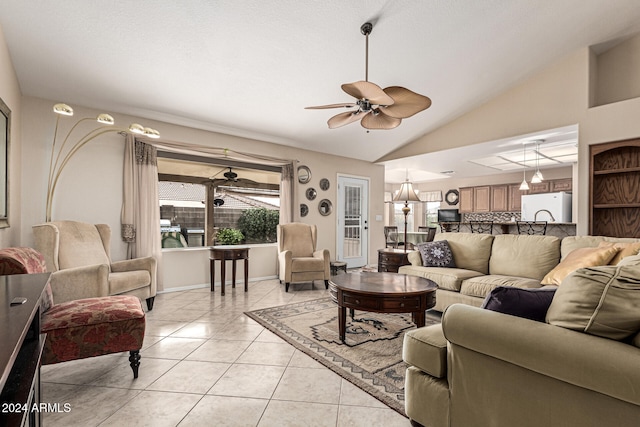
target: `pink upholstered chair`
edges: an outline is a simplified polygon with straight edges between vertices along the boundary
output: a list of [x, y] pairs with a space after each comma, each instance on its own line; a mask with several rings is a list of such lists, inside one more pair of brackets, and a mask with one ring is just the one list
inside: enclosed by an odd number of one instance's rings
[[[139, 352], [142, 347], [146, 323], [144, 311], [138, 298], [134, 296], [111, 296], [75, 300], [54, 304], [51, 279], [45, 287], [41, 303], [41, 332], [47, 334], [42, 359], [44, 365], [120, 352], [129, 351], [129, 361], [134, 374], [134, 379], [138, 377], [140, 358]], [[0, 249], [0, 275], [46, 273], [45, 259], [37, 250], [26, 247]]]

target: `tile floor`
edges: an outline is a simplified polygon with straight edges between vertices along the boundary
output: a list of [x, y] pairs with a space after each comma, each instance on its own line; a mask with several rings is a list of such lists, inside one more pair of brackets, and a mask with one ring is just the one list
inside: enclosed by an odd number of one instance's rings
[[134, 381], [127, 354], [110, 355], [42, 367], [42, 403], [70, 404], [70, 411], [44, 413], [44, 426], [116, 426], [120, 427], [135, 426], [297, 426], [410, 426], [407, 419], [282, 340], [243, 314], [247, 311], [322, 297], [328, 294], [322, 283], [292, 285], [288, 294], [276, 279], [249, 283], [249, 293], [227, 287], [227, 295], [222, 298], [217, 287], [214, 294], [206, 288], [157, 295], [153, 311], [147, 313], [147, 327], [138, 379]]

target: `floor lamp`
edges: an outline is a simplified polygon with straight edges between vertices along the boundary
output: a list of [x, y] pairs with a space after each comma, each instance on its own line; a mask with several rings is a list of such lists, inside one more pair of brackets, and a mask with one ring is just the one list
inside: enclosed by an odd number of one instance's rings
[[394, 202], [404, 202], [405, 204], [402, 210], [404, 217], [404, 250], [406, 253], [407, 247], [407, 217], [410, 211], [409, 203], [421, 202], [416, 192], [413, 188], [412, 184], [408, 179], [402, 184], [400, 189], [393, 199]]

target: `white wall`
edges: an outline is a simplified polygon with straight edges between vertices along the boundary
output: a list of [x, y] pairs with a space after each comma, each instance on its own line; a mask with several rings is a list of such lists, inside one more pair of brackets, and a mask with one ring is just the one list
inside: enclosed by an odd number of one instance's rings
[[[188, 142], [287, 159], [294, 159], [308, 166], [312, 172], [312, 181], [306, 185], [296, 185], [295, 214], [299, 215], [299, 203], [305, 200], [304, 192], [311, 184], [318, 189], [319, 196], [314, 202], [308, 202], [311, 212], [299, 221], [316, 224], [319, 229], [318, 247], [330, 249], [333, 258], [336, 252], [336, 213], [325, 217], [318, 213], [317, 204], [321, 198], [329, 198], [336, 207], [337, 174], [344, 174], [368, 177], [371, 181], [370, 194], [370, 218], [383, 214], [384, 168], [380, 165], [311, 151], [189, 128], [110, 112], [114, 116], [117, 125], [126, 127], [133, 121], [157, 129], [165, 140]], [[107, 224], [111, 227], [113, 235], [111, 251], [113, 260], [126, 258], [126, 245], [119, 239], [120, 213], [122, 202], [122, 177], [124, 138], [115, 132], [101, 136], [78, 151], [62, 173], [55, 195], [52, 214], [53, 221], [65, 219]], [[56, 117], [51, 108], [56, 101], [30, 97], [23, 97], [23, 154], [25, 159], [22, 163], [24, 186], [30, 190], [24, 193], [22, 203], [23, 214], [21, 242], [25, 245], [33, 245], [31, 226], [45, 221], [46, 188], [49, 159]], [[60, 134], [63, 138], [70, 128], [79, 118], [96, 116], [100, 111], [73, 105], [75, 116], [63, 117], [60, 123]], [[376, 262], [377, 249], [384, 246], [383, 222], [372, 221], [369, 254], [370, 262]], [[172, 263], [167, 263], [165, 274], [168, 286], [174, 286]], [[86, 127], [78, 130], [70, 140], [71, 144], [94, 126], [88, 121]], [[327, 192], [319, 190], [319, 181], [322, 177], [331, 180], [331, 187]], [[275, 257], [264, 261], [269, 269], [275, 268]], [[178, 259], [175, 267], [184, 272]], [[205, 268], [206, 261], [199, 266]]]
[[0, 26], [0, 97], [11, 111], [11, 127], [9, 161], [9, 174], [8, 178], [9, 188], [9, 227], [0, 229], [0, 248], [19, 245], [20, 241], [21, 215], [21, 199], [22, 189], [21, 169], [22, 147], [21, 120], [21, 97], [20, 88], [6, 44], [3, 33]]

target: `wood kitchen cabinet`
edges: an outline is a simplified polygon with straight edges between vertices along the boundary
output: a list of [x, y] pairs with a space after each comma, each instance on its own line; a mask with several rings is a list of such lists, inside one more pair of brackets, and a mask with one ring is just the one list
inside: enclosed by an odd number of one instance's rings
[[508, 185], [495, 185], [491, 187], [491, 212], [508, 212]]
[[508, 211], [513, 212], [517, 211], [521, 211], [521, 196], [529, 193], [528, 191], [519, 189], [520, 185], [519, 183], [517, 184], [508, 184]]
[[468, 187], [464, 188], [459, 188], [459, 213], [469, 213], [473, 212], [474, 202], [474, 187]]
[[529, 183], [529, 187], [530, 187], [528, 195], [529, 194], [534, 194], [549, 193], [551, 188], [550, 181], [546, 180], [539, 183]]
[[479, 187], [473, 187], [474, 191], [473, 212], [491, 212], [491, 186], [481, 186]]
[[572, 180], [571, 178], [568, 178], [564, 179], [550, 180], [550, 191], [553, 192], [571, 192], [572, 190]]

